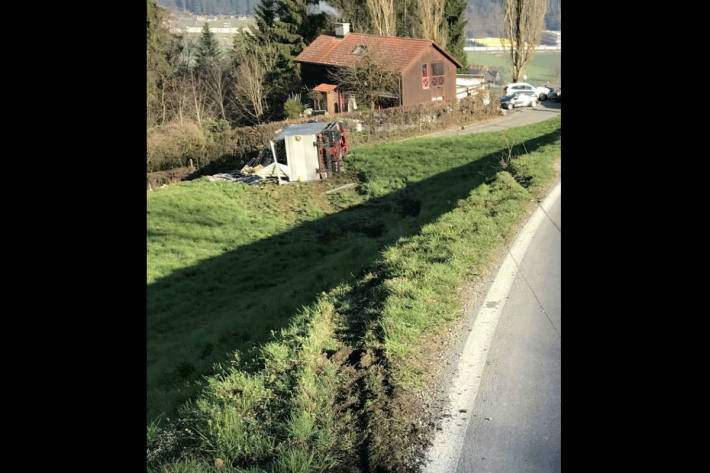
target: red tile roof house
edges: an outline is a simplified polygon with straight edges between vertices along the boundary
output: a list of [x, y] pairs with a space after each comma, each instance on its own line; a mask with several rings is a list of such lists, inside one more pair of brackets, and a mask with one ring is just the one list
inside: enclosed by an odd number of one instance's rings
[[390, 59], [389, 66], [400, 75], [400, 84], [398, 93], [389, 97], [382, 97], [382, 102], [387, 105], [412, 105], [441, 100], [448, 101], [456, 101], [456, 69], [463, 65], [434, 41], [408, 38], [378, 36], [355, 33], [349, 33], [349, 23], [335, 23], [335, 34], [324, 34], [319, 36], [296, 57], [295, 61], [301, 64], [301, 76], [304, 83], [308, 88], [326, 91], [327, 95], [337, 94], [337, 100], [328, 100], [328, 113], [352, 110], [354, 100], [334, 89], [329, 72], [335, 68], [353, 65], [365, 51], [382, 52]]

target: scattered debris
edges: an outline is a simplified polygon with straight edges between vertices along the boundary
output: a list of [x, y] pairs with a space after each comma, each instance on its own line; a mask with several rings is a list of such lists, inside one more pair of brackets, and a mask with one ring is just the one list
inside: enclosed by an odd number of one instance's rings
[[264, 180], [262, 177], [253, 175], [244, 175], [237, 171], [230, 173], [218, 173], [207, 177], [210, 182], [225, 180], [232, 182], [240, 182], [245, 183], [251, 185]]
[[208, 180], [211, 182], [222, 180], [236, 181], [237, 178], [238, 180], [238, 176], [228, 173], [220, 173], [209, 176], [208, 175]]
[[249, 185], [252, 185], [256, 183], [258, 183], [263, 181], [266, 180], [258, 176], [249, 176], [243, 181], [241, 182], [245, 182]]
[[261, 163], [255, 166], [251, 166], [247, 164], [240, 170], [241, 174], [247, 175], [245, 174], [253, 175], [264, 167]]
[[241, 175], [254, 175], [258, 171], [264, 168], [264, 166], [272, 161], [270, 154], [267, 148], [263, 148], [258, 155], [250, 160], [244, 165], [240, 171]]

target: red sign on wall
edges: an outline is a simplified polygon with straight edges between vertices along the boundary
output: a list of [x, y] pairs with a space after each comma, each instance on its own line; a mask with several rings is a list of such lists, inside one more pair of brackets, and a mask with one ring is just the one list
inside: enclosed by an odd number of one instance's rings
[[422, 67], [422, 89], [429, 89], [430, 85], [430, 81], [429, 79], [430, 73], [428, 64], [423, 64]]
[[443, 86], [444, 82], [444, 76], [439, 76], [435, 77], [432, 77], [430, 82], [432, 87], [439, 87]]

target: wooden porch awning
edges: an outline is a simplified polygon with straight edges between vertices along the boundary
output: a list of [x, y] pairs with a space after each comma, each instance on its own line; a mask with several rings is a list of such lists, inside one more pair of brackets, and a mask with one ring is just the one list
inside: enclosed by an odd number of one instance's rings
[[319, 92], [331, 92], [335, 90], [337, 86], [338, 85], [322, 83], [312, 89]]

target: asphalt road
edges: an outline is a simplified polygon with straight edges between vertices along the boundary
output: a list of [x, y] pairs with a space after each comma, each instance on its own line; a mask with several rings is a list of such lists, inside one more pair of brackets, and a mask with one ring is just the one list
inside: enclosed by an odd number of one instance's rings
[[546, 100], [539, 103], [535, 108], [523, 107], [505, 111], [506, 115], [500, 118], [482, 125], [477, 125], [461, 129], [442, 132], [431, 135], [432, 136], [451, 136], [472, 133], [495, 131], [531, 124], [548, 119], [561, 113], [561, 103]]
[[517, 262], [519, 269], [513, 282], [490, 347], [471, 414], [458, 462], [457, 473], [534, 473], [553, 473], [561, 470], [561, 280], [561, 196], [547, 212], [547, 216], [536, 232], [522, 260]]

